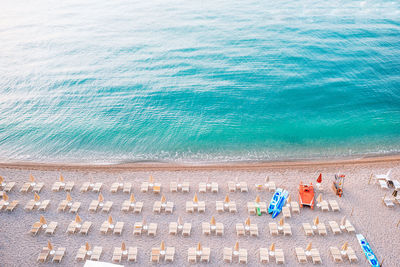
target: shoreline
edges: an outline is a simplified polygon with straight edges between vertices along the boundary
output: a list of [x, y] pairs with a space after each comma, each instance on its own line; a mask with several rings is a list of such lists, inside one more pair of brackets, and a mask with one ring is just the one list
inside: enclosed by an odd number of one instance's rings
[[216, 170], [221, 171], [244, 170], [259, 170], [281, 168], [287, 168], [289, 169], [307, 167], [325, 167], [353, 165], [375, 164], [400, 162], [400, 155], [384, 155], [382, 156], [370, 156], [359, 158], [350, 158], [319, 160], [304, 160], [282, 161], [264, 161], [244, 162], [212, 163], [200, 163], [196, 164], [192, 163], [152, 162], [121, 163], [113, 164], [98, 164], [58, 163], [51, 163], [29, 162], [18, 161], [12, 162], [0, 162], [0, 168], [9, 169], [50, 171], [55, 170], [78, 171], [139, 171], [209, 171]]

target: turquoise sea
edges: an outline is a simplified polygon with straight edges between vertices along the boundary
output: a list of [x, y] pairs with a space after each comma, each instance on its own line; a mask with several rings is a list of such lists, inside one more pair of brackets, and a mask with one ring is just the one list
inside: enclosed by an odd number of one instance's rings
[[116, 0], [58, 1], [2, 0], [0, 4], [0, 154], [0, 160], [109, 163], [139, 161], [158, 161], [201, 162], [325, 158], [400, 153], [400, 2], [382, 0], [326, 1], [320, 0], [234, 1], [183, 1], [179, 0], [129, 1]]

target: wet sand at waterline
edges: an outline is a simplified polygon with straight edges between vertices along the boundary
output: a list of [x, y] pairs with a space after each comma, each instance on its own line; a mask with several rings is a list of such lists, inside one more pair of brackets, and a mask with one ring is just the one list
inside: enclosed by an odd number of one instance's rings
[[[359, 260], [355, 266], [366, 266], [366, 261], [355, 235], [344, 232], [334, 236], [328, 225], [328, 221], [334, 220], [339, 223], [343, 216], [347, 216], [358, 232], [364, 235], [380, 261], [384, 258], [386, 266], [396, 266], [398, 262], [398, 239], [400, 228], [396, 226], [399, 219], [399, 205], [392, 209], [385, 207], [380, 199], [386, 194], [390, 194], [392, 190], [386, 191], [375, 184], [367, 184], [372, 173], [386, 173], [388, 169], [392, 169], [391, 176], [398, 180], [400, 176], [400, 161], [398, 157], [391, 157], [320, 162], [254, 163], [230, 165], [226, 164], [197, 166], [158, 164], [138, 164], [106, 166], [97, 166], [5, 163], [1, 165], [0, 174], [7, 181], [15, 181], [17, 184], [9, 195], [10, 200], [19, 200], [20, 204], [13, 213], [1, 212], [0, 251], [0, 262], [2, 266], [19, 266], [38, 265], [36, 261], [41, 249], [50, 240], [55, 247], [66, 247], [66, 255], [59, 266], [83, 266], [82, 262], [76, 262], [75, 257], [79, 248], [88, 241], [91, 246], [103, 246], [103, 251], [100, 260], [110, 262], [114, 248], [124, 241], [126, 246], [138, 246], [138, 266], [150, 266], [150, 252], [152, 247], [158, 247], [163, 239], [167, 246], [176, 247], [175, 262], [169, 265], [182, 266], [187, 264], [187, 250], [200, 242], [203, 246], [211, 248], [210, 266], [223, 266], [223, 247], [233, 247], [238, 240], [240, 247], [248, 249], [248, 265], [253, 266], [259, 265], [258, 248], [268, 247], [273, 243], [284, 251], [286, 264], [290, 266], [297, 266], [294, 247], [306, 247], [310, 241], [313, 247], [319, 249], [324, 266], [339, 266], [334, 263], [329, 251], [330, 246], [341, 247], [346, 240], [354, 250]], [[251, 221], [258, 224], [259, 237], [236, 237], [235, 223], [245, 221], [248, 216], [246, 205], [248, 201], [253, 201], [259, 194], [262, 201], [269, 202], [273, 193], [265, 191], [259, 192], [255, 189], [254, 184], [263, 182], [267, 176], [279, 186], [286, 188], [291, 194], [293, 200], [298, 200], [298, 185], [301, 181], [314, 183], [320, 171], [323, 175], [323, 199], [336, 199], [341, 207], [340, 212], [324, 212], [303, 207], [300, 214], [294, 214], [286, 220], [292, 227], [292, 236], [271, 236], [267, 224], [273, 221], [278, 222], [282, 215], [275, 219], [270, 216], [250, 216]], [[88, 236], [66, 234], [67, 225], [75, 218], [74, 214], [57, 212], [57, 205], [67, 196], [64, 191], [52, 192], [51, 187], [58, 178], [61, 171], [66, 181], [75, 181], [75, 186], [71, 194], [73, 200], [82, 202], [79, 214], [83, 221], [89, 220], [93, 223]], [[28, 201], [33, 198], [33, 193], [20, 193], [19, 190], [24, 182], [28, 181], [30, 172], [40, 182], [44, 182], [45, 186], [39, 194], [42, 200], [51, 199], [49, 208], [44, 212], [27, 212], [23, 208]], [[120, 211], [123, 200], [129, 199], [129, 195], [121, 192], [114, 194], [110, 193], [110, 185], [121, 177], [126, 181], [132, 182], [136, 200], [145, 202], [142, 214], [124, 213]], [[155, 201], [160, 200], [160, 195], [139, 192], [141, 183], [148, 180], [151, 174], [156, 182], [162, 183], [162, 192], [168, 201], [174, 201], [174, 210], [172, 214], [153, 214], [152, 208]], [[88, 212], [88, 208], [91, 201], [98, 198], [98, 194], [92, 192], [80, 193], [79, 189], [83, 182], [88, 181], [92, 179], [103, 183], [102, 193], [106, 201], [114, 201], [110, 214]], [[223, 200], [228, 191], [227, 181], [235, 180], [248, 182], [249, 193], [229, 193], [230, 199], [236, 201], [238, 212], [234, 214], [215, 212], [215, 200]], [[206, 202], [206, 213], [185, 213], [185, 202], [191, 200], [198, 189], [198, 183], [208, 181], [219, 183], [219, 193], [198, 193], [198, 199]], [[48, 222], [57, 220], [58, 226], [54, 236], [48, 236], [41, 232], [36, 236], [29, 235], [29, 230], [34, 222], [39, 221], [40, 215], [44, 216]], [[311, 223], [316, 216], [327, 225], [328, 235], [306, 237], [301, 225], [304, 221]], [[168, 223], [177, 220], [180, 215], [184, 222], [192, 222], [191, 237], [168, 235]], [[112, 216], [114, 221], [125, 221], [122, 236], [100, 234], [99, 230], [103, 221], [107, 220], [108, 215]], [[204, 236], [201, 232], [201, 222], [210, 221], [211, 216], [215, 216], [216, 221], [224, 223], [225, 231], [223, 236]], [[158, 223], [157, 236], [133, 236], [133, 226], [135, 222], [144, 220]], [[330, 187], [334, 174], [340, 172], [346, 174], [343, 198], [336, 197]], [[176, 180], [183, 181], [190, 181], [190, 193], [169, 193], [169, 183]], [[123, 262], [124, 265], [134, 265], [134, 263]], [[347, 260], [341, 266], [350, 265]], [[46, 267], [52, 263], [40, 264]]]

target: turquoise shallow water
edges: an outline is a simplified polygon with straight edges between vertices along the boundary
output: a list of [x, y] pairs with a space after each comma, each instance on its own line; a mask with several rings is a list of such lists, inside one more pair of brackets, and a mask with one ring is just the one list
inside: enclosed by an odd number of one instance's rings
[[251, 1], [77, 1], [7, 1], [1, 1], [0, 31], [0, 160], [17, 160], [77, 162], [176, 161], [220, 161], [297, 159], [354, 156], [400, 152], [400, 1], [369, 1]]

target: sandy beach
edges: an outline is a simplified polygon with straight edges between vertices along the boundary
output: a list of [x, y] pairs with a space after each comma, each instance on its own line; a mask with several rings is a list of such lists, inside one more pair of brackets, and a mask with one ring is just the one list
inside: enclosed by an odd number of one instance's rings
[[[321, 161], [246, 163], [211, 165], [189, 165], [144, 163], [104, 166], [21, 163], [0, 163], [0, 174], [7, 181], [15, 181], [17, 184], [9, 195], [10, 200], [19, 200], [20, 204], [13, 213], [1, 211], [0, 252], [0, 262], [2, 266], [34, 266], [39, 265], [36, 260], [42, 247], [50, 240], [55, 247], [66, 246], [66, 254], [59, 266], [83, 266], [83, 262], [76, 262], [75, 257], [79, 248], [87, 241], [93, 246], [103, 246], [103, 251], [100, 260], [110, 262], [114, 248], [125, 240], [126, 246], [138, 246], [138, 263], [121, 262], [128, 265], [150, 266], [150, 252], [152, 247], [157, 247], [163, 239], [167, 246], [172, 246], [176, 248], [175, 261], [170, 266], [187, 266], [187, 249], [201, 242], [204, 247], [211, 247], [211, 259], [209, 265], [216, 266], [226, 265], [223, 261], [223, 247], [233, 247], [238, 240], [241, 248], [248, 248], [248, 266], [260, 266], [258, 252], [259, 247], [269, 247], [271, 243], [275, 243], [277, 248], [283, 249], [287, 266], [298, 266], [294, 248], [301, 247], [305, 248], [309, 242], [320, 251], [323, 266], [350, 266], [348, 260], [341, 264], [335, 264], [329, 252], [329, 247], [334, 246], [341, 247], [345, 241], [355, 250], [359, 262], [351, 265], [367, 266], [367, 262], [354, 234], [344, 232], [335, 236], [328, 226], [328, 221], [333, 220], [339, 222], [343, 216], [347, 217], [356, 228], [356, 232], [365, 236], [380, 261], [384, 260], [384, 266], [399, 266], [398, 249], [398, 240], [400, 229], [397, 225], [399, 219], [399, 204], [390, 209], [384, 206], [381, 200], [385, 193], [389, 195], [393, 190], [384, 190], [374, 183], [368, 184], [371, 174], [380, 174], [392, 169], [391, 176], [396, 179], [400, 179], [400, 156]], [[340, 212], [313, 210], [304, 207], [299, 214], [294, 214], [286, 221], [291, 225], [293, 236], [271, 236], [268, 229], [268, 223], [273, 221], [278, 222], [282, 215], [275, 219], [270, 216], [250, 216], [246, 207], [248, 201], [252, 201], [259, 195], [262, 201], [269, 203], [273, 193], [265, 191], [260, 192], [255, 189], [255, 183], [262, 183], [267, 176], [279, 186], [288, 190], [294, 200], [298, 200], [298, 186], [300, 181], [314, 183], [319, 173], [323, 173], [323, 199], [336, 199], [341, 207]], [[66, 181], [75, 181], [75, 186], [71, 194], [73, 200], [82, 202], [79, 214], [84, 221], [88, 220], [94, 223], [87, 237], [79, 234], [68, 235], [66, 231], [68, 224], [74, 219], [75, 215], [68, 213], [57, 212], [57, 205], [67, 196], [64, 191], [52, 192], [51, 187], [58, 179], [61, 172]], [[125, 222], [122, 236], [110, 235], [103, 235], [99, 232], [100, 226], [107, 218], [108, 214], [100, 213], [90, 213], [88, 209], [90, 202], [99, 195], [92, 192], [80, 193], [79, 189], [82, 183], [91, 179], [96, 182], [104, 182], [102, 192], [104, 199], [114, 201], [110, 214], [114, 220]], [[51, 199], [50, 205], [46, 212], [27, 212], [23, 208], [28, 201], [33, 198], [33, 193], [20, 193], [19, 191], [24, 182], [28, 181], [30, 172], [40, 182], [44, 182], [45, 186], [40, 194], [41, 199]], [[130, 195], [120, 192], [114, 194], [110, 192], [110, 185], [121, 177], [126, 182], [132, 182], [136, 200], [145, 202], [142, 214], [124, 213], [120, 211], [122, 202], [128, 199]], [[151, 174], [162, 186], [162, 192], [168, 201], [173, 201], [175, 206], [172, 214], [156, 214], [152, 212], [153, 203], [160, 199], [160, 195], [139, 192], [141, 183], [148, 180]], [[230, 199], [236, 201], [238, 212], [234, 214], [215, 212], [215, 200], [223, 200], [228, 191], [227, 182], [236, 180], [248, 182], [249, 193], [234, 192], [229, 194]], [[194, 192], [198, 192], [198, 183], [207, 181], [219, 183], [219, 193], [198, 193], [199, 200], [206, 201], [206, 211], [202, 214], [185, 212], [185, 202], [193, 198]], [[35, 236], [30, 235], [29, 231], [33, 223], [39, 220], [40, 215], [44, 215], [47, 221], [58, 221], [58, 226], [53, 236], [47, 236], [43, 232]], [[317, 215], [327, 226], [328, 236], [306, 236], [302, 228], [303, 221], [311, 223]], [[246, 220], [249, 215], [253, 223], [258, 223], [259, 237], [236, 237], [235, 224]], [[143, 217], [148, 222], [158, 222], [157, 236], [153, 237], [133, 235], [133, 226], [136, 221], [142, 221]], [[168, 223], [177, 220], [180, 215], [184, 222], [192, 222], [191, 237], [168, 235]], [[201, 222], [210, 221], [211, 216], [215, 216], [217, 222], [222, 222], [226, 228], [223, 236], [206, 236], [201, 233]], [[340, 172], [346, 174], [343, 198], [336, 197], [330, 187], [334, 174]], [[190, 193], [170, 193], [169, 188], [170, 181], [190, 181]], [[46, 263], [41, 265], [45, 266], [54, 264]], [[272, 260], [269, 265], [275, 265]]]

